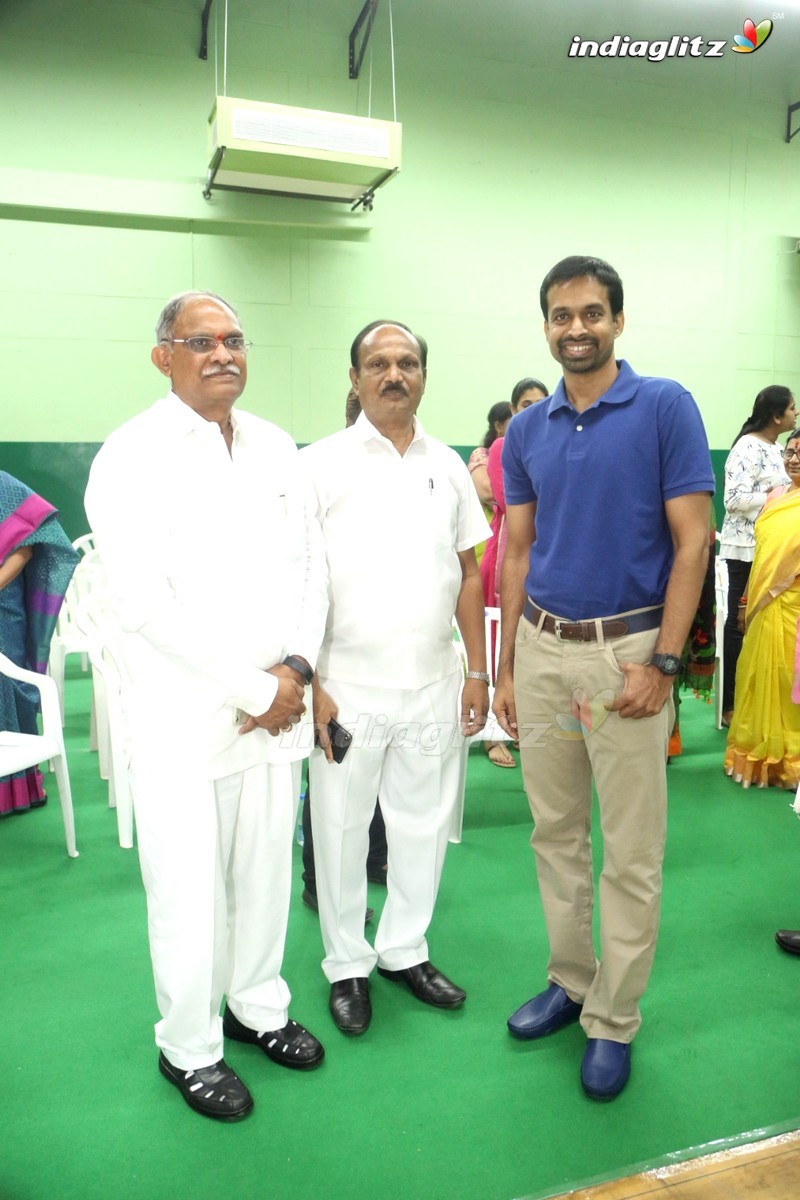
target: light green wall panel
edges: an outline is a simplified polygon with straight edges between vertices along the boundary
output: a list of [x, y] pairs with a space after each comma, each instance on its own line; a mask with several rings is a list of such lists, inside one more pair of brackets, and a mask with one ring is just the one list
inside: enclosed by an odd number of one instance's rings
[[0, 290], [4, 293], [30, 292], [57, 297], [162, 297], [165, 280], [180, 282], [192, 278], [192, 245], [190, 239], [165, 232], [19, 221], [0, 221], [0, 253], [3, 269], [0, 279]]
[[248, 303], [267, 305], [290, 305], [293, 301], [291, 260], [292, 252], [291, 235], [286, 231], [256, 235], [243, 230], [229, 235], [196, 234], [191, 236], [191, 277], [195, 285], [217, 291], [226, 298], [230, 297], [238, 307]]
[[279, 346], [257, 346], [251, 352], [248, 359], [248, 382], [240, 403], [243, 409], [269, 420], [286, 429], [293, 428], [292, 395], [292, 368], [291, 353], [288, 348]]

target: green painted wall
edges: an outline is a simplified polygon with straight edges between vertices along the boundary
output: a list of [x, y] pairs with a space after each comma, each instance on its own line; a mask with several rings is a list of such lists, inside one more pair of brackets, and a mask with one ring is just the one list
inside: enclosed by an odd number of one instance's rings
[[[537, 283], [557, 257], [578, 251], [604, 254], [625, 279], [627, 326], [619, 348], [640, 372], [678, 377], [698, 396], [713, 447], [728, 447], [761, 386], [782, 381], [800, 391], [800, 258], [792, 251], [800, 232], [800, 140], [784, 144], [786, 103], [800, 96], [798, 14], [793, 8], [758, 55], [662, 62], [566, 58], [571, 34], [609, 36], [602, 6], [460, 0], [458, 7], [408, 0], [395, 5], [398, 113], [404, 128], [403, 171], [378, 197], [371, 215], [313, 202], [216, 193], [209, 203], [202, 198], [207, 118], [215, 92], [215, 63], [197, 59], [200, 5], [117, 0], [10, 0], [0, 8], [0, 87], [4, 125], [0, 180], [0, 312], [4, 357], [0, 465], [7, 466], [9, 443], [92, 444], [162, 393], [162, 380], [148, 361], [155, 319], [166, 296], [192, 285], [220, 291], [239, 306], [247, 334], [255, 340], [245, 407], [271, 417], [304, 443], [338, 428], [347, 381], [347, 348], [358, 327], [377, 316], [394, 316], [419, 328], [431, 342], [429, 383], [422, 413], [427, 429], [453, 445], [477, 444], [487, 410], [523, 373], [558, 378], [542, 338]], [[345, 0], [230, 0], [228, 94], [366, 114], [367, 79], [347, 79], [347, 36], [360, 4]], [[630, 3], [628, 32], [656, 35], [655, 21], [704, 23], [705, 35], [730, 38], [742, 21], [711, 4], [658, 6]], [[386, 3], [376, 23], [373, 115], [391, 117]]]

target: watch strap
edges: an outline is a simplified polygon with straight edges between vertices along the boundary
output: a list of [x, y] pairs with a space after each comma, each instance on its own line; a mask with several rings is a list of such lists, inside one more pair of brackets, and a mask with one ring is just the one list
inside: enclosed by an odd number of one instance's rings
[[302, 659], [294, 655], [290, 655], [283, 659], [282, 664], [295, 671], [302, 676], [308, 686], [312, 683], [314, 675], [313, 669]]
[[651, 657], [650, 664], [657, 668], [663, 675], [672, 677], [678, 674], [681, 665], [679, 657], [673, 654], [655, 653]]

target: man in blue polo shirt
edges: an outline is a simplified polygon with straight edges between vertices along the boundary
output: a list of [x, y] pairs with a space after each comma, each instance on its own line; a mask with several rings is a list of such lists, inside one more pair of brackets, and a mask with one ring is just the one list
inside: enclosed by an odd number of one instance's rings
[[[508, 1018], [510, 1033], [525, 1039], [542, 1037], [579, 1018], [589, 1040], [580, 1070], [584, 1091], [594, 1099], [610, 1099], [623, 1090], [630, 1073], [630, 1044], [640, 1025], [639, 1003], [652, 966], [659, 922], [662, 866], [666, 831], [666, 753], [673, 717], [672, 688], [706, 569], [713, 474], [702, 420], [692, 396], [673, 380], [640, 377], [613, 352], [624, 325], [622, 283], [616, 271], [601, 259], [573, 256], [558, 263], [543, 280], [540, 297], [549, 349], [564, 371], [553, 397], [518, 414], [507, 430], [503, 454], [508, 536], [502, 579], [502, 642], [494, 709], [503, 729], [520, 740], [524, 781], [535, 825], [532, 841], [550, 946], [547, 987]], [[596, 783], [604, 838], [599, 960], [593, 944], [593, 879], [590, 838], [592, 779]]]

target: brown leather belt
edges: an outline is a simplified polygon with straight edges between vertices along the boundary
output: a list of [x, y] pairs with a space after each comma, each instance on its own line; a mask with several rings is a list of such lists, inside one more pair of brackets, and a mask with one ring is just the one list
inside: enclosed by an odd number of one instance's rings
[[533, 624], [563, 641], [577, 641], [581, 642], [596, 641], [598, 637], [597, 626], [599, 625], [605, 638], [614, 638], [657, 628], [661, 623], [663, 612], [663, 606], [628, 615], [623, 618], [614, 618], [599, 620], [587, 620], [575, 622], [560, 619], [543, 612], [535, 603], [527, 598], [523, 612], [524, 617]]

